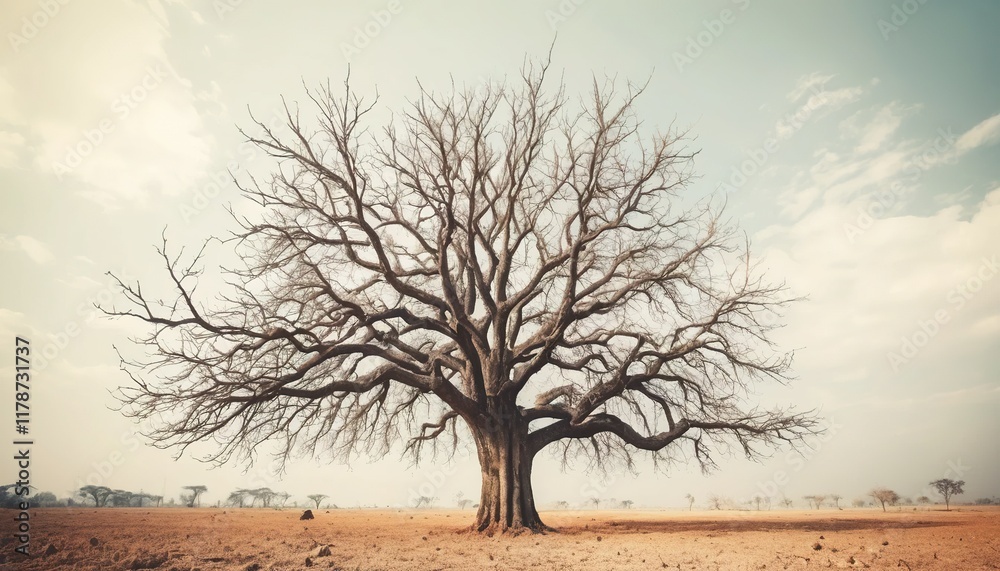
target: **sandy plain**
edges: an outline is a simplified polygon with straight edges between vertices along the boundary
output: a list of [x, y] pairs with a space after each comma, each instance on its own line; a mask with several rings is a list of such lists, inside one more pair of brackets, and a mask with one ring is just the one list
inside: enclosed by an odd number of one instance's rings
[[[884, 513], [879, 509], [738, 511], [661, 511], [647, 510], [543, 512], [543, 520], [558, 531], [542, 534], [482, 536], [466, 531], [474, 516], [472, 510], [315, 510], [316, 520], [300, 521], [301, 509], [163, 508], [95, 508], [37, 509], [32, 515], [30, 559], [14, 557], [12, 534], [4, 534], [1, 568], [35, 570], [121, 570], [150, 568], [167, 571], [335, 569], [349, 571], [402, 570], [524, 570], [533, 569], [602, 570], [766, 570], [831, 568], [957, 571], [1000, 568], [1000, 508], [976, 506], [945, 511], [941, 508], [905, 508]], [[329, 555], [319, 554], [328, 545]]]

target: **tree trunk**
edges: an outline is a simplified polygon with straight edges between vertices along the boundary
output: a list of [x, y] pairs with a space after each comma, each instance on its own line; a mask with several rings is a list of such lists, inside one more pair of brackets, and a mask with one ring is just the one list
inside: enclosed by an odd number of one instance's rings
[[535, 507], [531, 483], [531, 472], [533, 456], [527, 445], [528, 428], [514, 402], [490, 402], [485, 420], [473, 429], [482, 473], [481, 499], [474, 528], [478, 531], [490, 534], [497, 532], [543, 531], [548, 528], [542, 523]]

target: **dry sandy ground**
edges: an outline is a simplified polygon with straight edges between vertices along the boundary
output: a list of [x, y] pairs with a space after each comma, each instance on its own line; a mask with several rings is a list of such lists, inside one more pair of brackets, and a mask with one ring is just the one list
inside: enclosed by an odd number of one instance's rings
[[[365, 570], [516, 570], [539, 569], [606, 570], [706, 570], [854, 568], [908, 570], [951, 570], [1000, 569], [1000, 508], [966, 508], [950, 512], [935, 510], [883, 512], [873, 509], [845, 510], [745, 512], [674, 512], [659, 511], [543, 512], [544, 521], [560, 530], [555, 534], [483, 537], [464, 531], [474, 517], [471, 511], [318, 510], [314, 521], [298, 521], [301, 510], [133, 508], [129, 509], [43, 509], [33, 512], [31, 542], [36, 555], [26, 561], [13, 559], [9, 533], [0, 540], [6, 561], [0, 568], [38, 570], [71, 569], [104, 570], [152, 568], [163, 570], [304, 570], [311, 555], [312, 569]], [[331, 555], [316, 557], [316, 551], [329, 544]], [[51, 544], [56, 551], [46, 556], [43, 551]]]

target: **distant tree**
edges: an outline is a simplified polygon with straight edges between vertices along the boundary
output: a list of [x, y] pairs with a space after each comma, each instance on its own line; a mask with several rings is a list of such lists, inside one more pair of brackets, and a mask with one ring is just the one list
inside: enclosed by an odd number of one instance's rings
[[275, 498], [279, 507], [284, 508], [288, 500], [291, 496], [291, 494], [284, 492], [275, 492]]
[[35, 494], [29, 498], [29, 502], [32, 507], [57, 507], [61, 504], [53, 492], [42, 491]]
[[429, 507], [436, 498], [427, 496], [419, 496], [415, 501], [415, 508]]
[[569, 509], [569, 502], [564, 500], [560, 500], [556, 502], [556, 507], [559, 509]]
[[689, 507], [689, 511], [691, 511], [693, 507], [693, 503], [695, 502], [695, 499], [692, 494], [689, 493], [685, 495], [686, 500], [687, 499]]
[[928, 504], [932, 501], [926, 496], [919, 496], [917, 499], [917, 503], [920, 504]]
[[118, 489], [113, 489], [105, 502], [114, 507], [126, 507], [130, 506], [134, 495], [132, 492]]
[[271, 507], [272, 502], [276, 498], [277, 493], [268, 487], [264, 487], [260, 488], [244, 490], [251, 498], [251, 507], [254, 507], [259, 500], [261, 507], [266, 508]]
[[929, 484], [935, 487], [938, 493], [942, 495], [946, 503], [946, 510], [950, 510], [950, 499], [952, 495], [956, 495], [965, 493], [963, 489], [965, 482], [961, 480], [953, 480], [945, 478], [933, 481]]
[[840, 509], [839, 502], [842, 498], [842, 496], [838, 494], [832, 494], [829, 496], [831, 500], [833, 500], [835, 504], [835, 508]]
[[827, 495], [812, 495], [808, 496], [803, 497], [812, 504], [815, 509], [820, 509], [827, 498]]
[[635, 503], [631, 500], [626, 499], [620, 502], [620, 507], [624, 509], [631, 509], [634, 504]]
[[244, 508], [245, 502], [248, 495], [248, 490], [243, 489], [239, 489], [230, 493], [226, 501], [227, 505], [234, 507]]
[[324, 494], [312, 494], [306, 497], [314, 503], [317, 510], [320, 508], [320, 503], [325, 499], [329, 497]]
[[885, 488], [880, 487], [872, 490], [869, 494], [875, 501], [880, 502], [883, 508], [883, 511], [886, 511], [886, 504], [893, 505], [899, 501], [899, 496], [895, 491]]
[[9, 508], [16, 507], [17, 501], [19, 497], [14, 492], [17, 484], [8, 484], [6, 485], [0, 485], [0, 508]]
[[713, 494], [709, 496], [708, 500], [710, 508], [716, 510], [721, 510], [723, 506], [724, 500], [718, 495]]
[[196, 503], [200, 508], [200, 495], [207, 491], [207, 487], [203, 485], [188, 485], [181, 488], [190, 492], [183, 496], [186, 500], [187, 507], [195, 507]]
[[852, 501], [852, 503], [853, 507], [857, 508], [861, 508], [865, 506], [866, 502], [865, 500], [861, 498], [857, 498]]
[[785, 508], [789, 508], [793, 507], [793, 501], [786, 497], [782, 499], [781, 503]]
[[133, 497], [137, 504], [137, 507], [143, 507], [143, 502], [147, 500], [151, 502], [155, 501], [153, 495], [145, 493], [141, 491], [133, 496]]
[[595, 496], [588, 499], [588, 503], [592, 504], [594, 507], [594, 509], [600, 509], [600, 504], [602, 500], [598, 497]]
[[1000, 502], [995, 498], [979, 498], [974, 501], [974, 504], [979, 505], [989, 505], [996, 504], [1000, 505]]
[[80, 488], [77, 494], [83, 497], [88, 497], [93, 499], [96, 507], [101, 507], [106, 505], [107, 501], [113, 492], [111, 489], [105, 486], [88, 485]]
[[460, 491], [455, 496], [456, 504], [460, 510], [464, 510], [473, 503], [470, 499], [466, 498], [464, 492]]

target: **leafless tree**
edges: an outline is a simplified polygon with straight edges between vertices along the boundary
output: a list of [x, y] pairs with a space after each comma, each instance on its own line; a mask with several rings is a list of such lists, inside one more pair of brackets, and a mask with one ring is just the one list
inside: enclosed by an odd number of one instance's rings
[[619, 505], [623, 509], [630, 509], [634, 506], [634, 501], [626, 499], [627, 500], [622, 500]]
[[557, 501], [555, 505], [556, 505], [557, 509], [569, 509], [570, 506], [568, 501], [562, 500], [558, 500], [560, 501]]
[[781, 503], [785, 508], [789, 508], [793, 507], [793, 502], [791, 499], [787, 498], [783, 498]]
[[419, 496], [415, 501], [415, 508], [426, 508], [430, 507], [433, 501], [438, 498], [426, 496]]
[[839, 501], [844, 497], [838, 494], [832, 494], [828, 496], [835, 504], [835, 508], [840, 509], [839, 502]]
[[459, 509], [463, 510], [470, 506], [473, 502], [473, 501], [465, 497], [464, 492], [458, 492], [456, 495], [456, 503]]
[[685, 495], [685, 499], [687, 499], [689, 506], [689, 511], [691, 511], [692, 510], [695, 499], [692, 494], [689, 493]]
[[872, 490], [869, 494], [874, 500], [880, 502], [884, 512], [886, 511], [886, 504], [893, 505], [900, 500], [900, 496], [895, 491], [885, 488], [880, 487]]
[[306, 93], [318, 111], [318, 126], [303, 124], [297, 105], [286, 104], [286, 133], [259, 122], [249, 140], [279, 162], [272, 178], [239, 182], [240, 190], [260, 211], [238, 216], [231, 245], [240, 258], [217, 302], [196, 291], [206, 249], [192, 256], [170, 253], [165, 237], [160, 252], [173, 293], [164, 301], [139, 284], [118, 282], [128, 307], [105, 307], [107, 314], [138, 319], [151, 326], [149, 335], [137, 340], [154, 357], [121, 361], [133, 382], [118, 393], [125, 414], [150, 422], [149, 437], [160, 447], [218, 442], [212, 461], [253, 460], [255, 447], [268, 440], [278, 441], [283, 460], [299, 448], [309, 453], [385, 455], [401, 437], [404, 451], [419, 459], [424, 451], [453, 453], [464, 435], [475, 443], [483, 476], [476, 530], [542, 529], [531, 485], [532, 459], [550, 446], [565, 461], [588, 457], [597, 467], [631, 465], [637, 450], [650, 455], [658, 465], [691, 455], [707, 470], [715, 466], [712, 453], [731, 444], [751, 459], [771, 445], [796, 442], [818, 430], [812, 413], [758, 409], [746, 395], [757, 381], [786, 382], [790, 357], [770, 344], [771, 318], [788, 300], [783, 286], [766, 283], [743, 240], [714, 207], [682, 197], [691, 177], [691, 158], [683, 133], [670, 129], [644, 135], [633, 105], [643, 89], [595, 80], [592, 94], [574, 111], [562, 85], [548, 90], [547, 64], [526, 64], [519, 81], [439, 94], [422, 89], [409, 108], [377, 133], [368, 125], [373, 106], [345, 85], [339, 94], [328, 85]]
[[946, 510], [950, 511], [950, 499], [952, 495], [965, 493], [963, 489], [965, 482], [961, 480], [958, 481], [945, 478], [943, 479], [936, 480], [930, 483], [942, 496], [946, 502]]
[[852, 501], [852, 506], [856, 508], [860, 508], [865, 506], [865, 500], [861, 498], [857, 498]]
[[313, 494], [306, 497], [316, 504], [315, 505], [316, 509], [318, 510], [323, 499], [326, 499], [328, 496], [324, 494]]
[[602, 500], [598, 497], [594, 496], [595, 497], [591, 497], [587, 500], [589, 504], [593, 505], [595, 510], [599, 510], [600, 509], [600, 505]]
[[288, 500], [291, 496], [291, 494], [287, 492], [275, 492], [275, 498], [277, 502], [277, 507], [284, 508]]
[[726, 503], [726, 499], [714, 494], [709, 496], [708, 500], [710, 508], [717, 510], [721, 510]]

